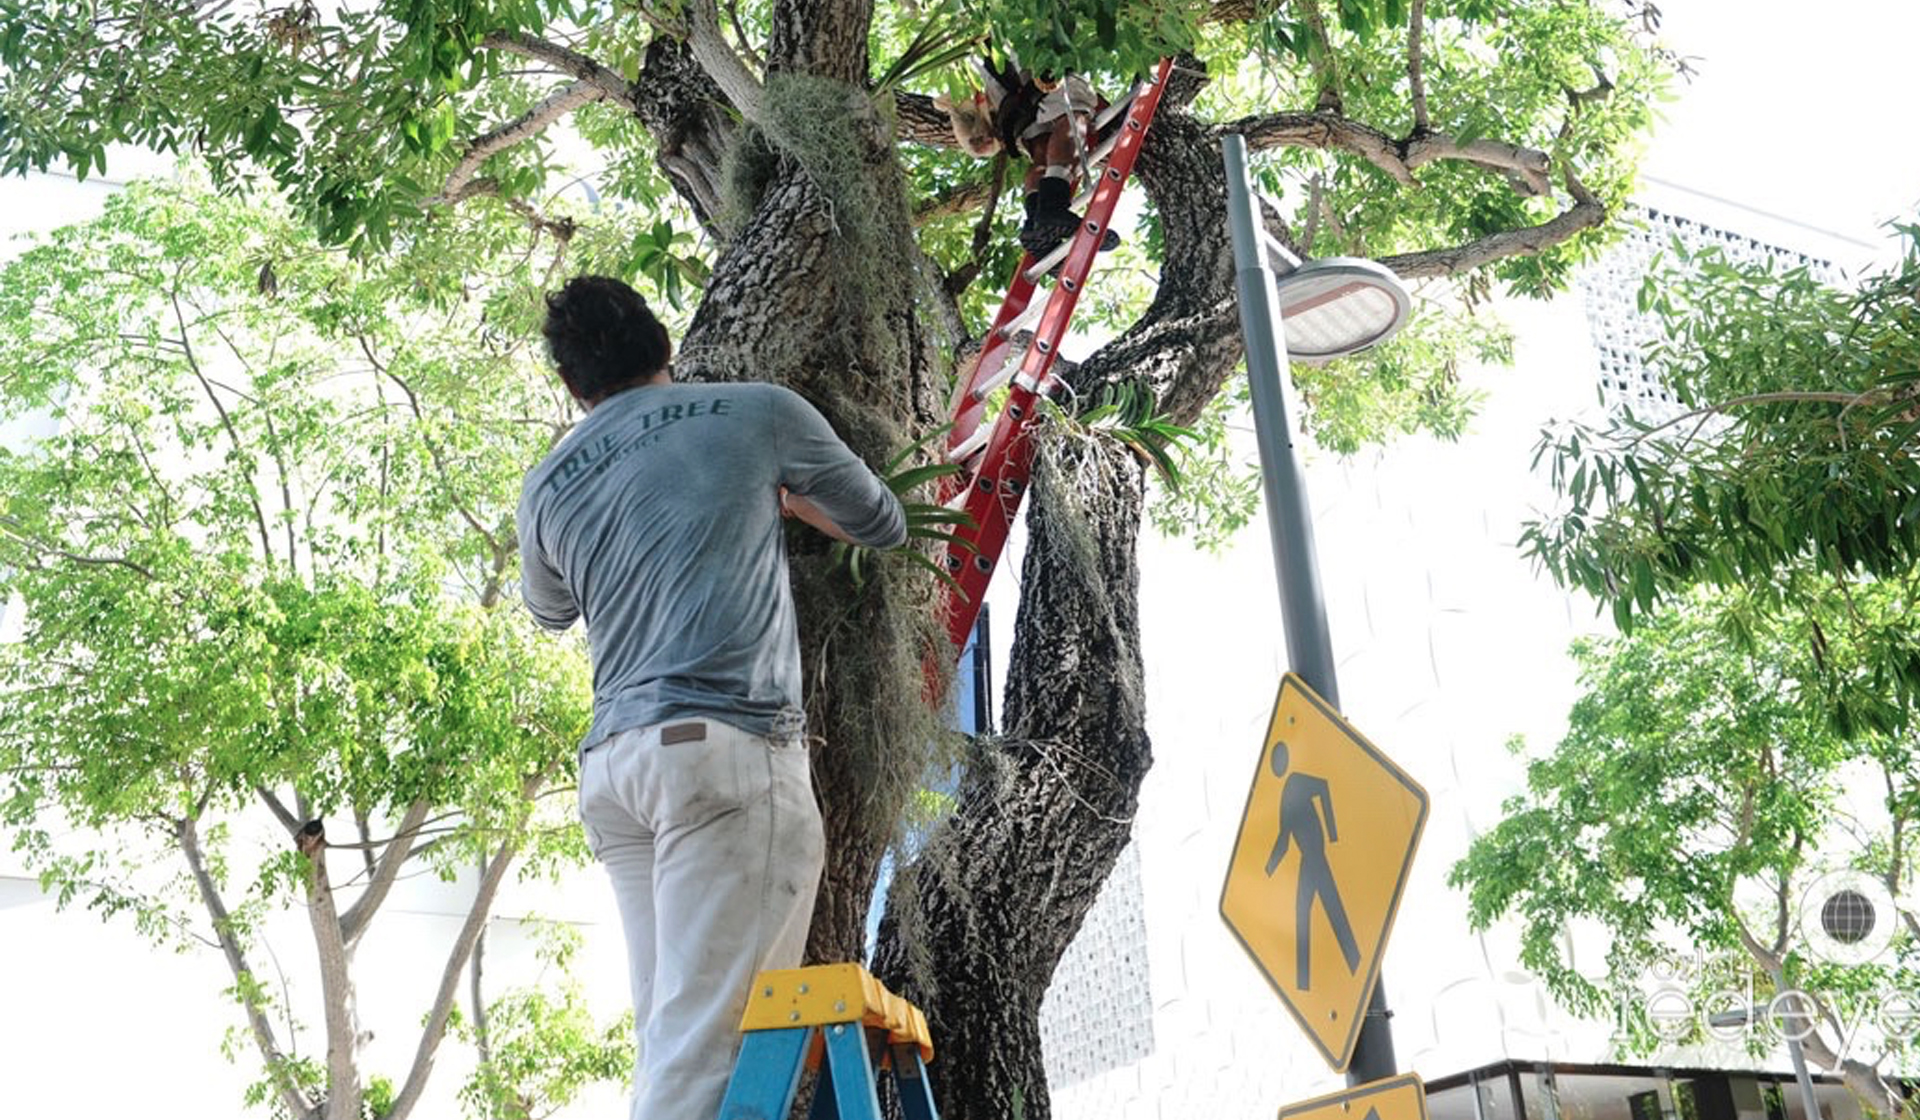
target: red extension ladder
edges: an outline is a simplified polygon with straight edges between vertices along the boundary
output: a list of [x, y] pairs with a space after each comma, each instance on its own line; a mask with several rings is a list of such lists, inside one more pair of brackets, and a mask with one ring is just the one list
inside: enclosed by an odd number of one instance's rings
[[[1128, 97], [1105, 109], [1092, 131], [1098, 136], [1124, 111], [1126, 120], [1091, 154], [1080, 144], [1085, 181], [1074, 208], [1085, 207], [1083, 223], [1075, 236], [1040, 261], [1025, 254], [978, 358], [956, 388], [946, 459], [966, 468], [948, 482], [944, 495], [949, 508], [966, 512], [971, 522], [953, 531], [958, 544], [949, 545], [944, 565], [959, 587], [947, 588], [948, 632], [956, 652], [965, 646], [1028, 485], [1034, 449], [1026, 431], [1040, 398], [1048, 394], [1059, 346], [1172, 70], [1172, 59], [1162, 60], [1153, 76], [1136, 84]], [[992, 423], [983, 425], [989, 394], [1012, 381], [1003, 409]], [[1036, 320], [1032, 340], [1017, 362], [1011, 350], [1014, 337]], [[1058, 267], [1058, 282], [1043, 298], [1034, 300], [1037, 283]]]

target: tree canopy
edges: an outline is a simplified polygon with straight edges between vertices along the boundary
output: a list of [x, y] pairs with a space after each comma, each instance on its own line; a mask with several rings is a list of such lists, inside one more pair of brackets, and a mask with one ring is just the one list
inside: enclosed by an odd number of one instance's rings
[[[326, 249], [279, 211], [184, 184], [136, 186], [113, 197], [99, 220], [59, 232], [0, 270], [0, 417], [51, 411], [59, 430], [27, 447], [0, 450], [0, 592], [26, 605], [22, 639], [0, 647], [0, 815], [50, 892], [108, 914], [127, 913], [158, 942], [219, 948], [264, 1072], [254, 1093], [289, 1115], [359, 1116], [363, 1097], [380, 1116], [406, 1117], [420, 1098], [498, 889], [515, 867], [540, 872], [584, 858], [570, 815], [551, 795], [570, 787], [576, 738], [585, 730], [585, 664], [577, 649], [543, 638], [506, 595], [520, 461], [549, 443], [568, 412], [515, 334], [485, 326], [484, 299], [436, 302], [422, 291], [420, 265], [370, 270]], [[402, 874], [477, 869], [481, 878], [463, 929], [440, 953], [439, 989], [419, 1010], [421, 1049], [411, 1069], [363, 1068], [351, 957]], [[309, 910], [321, 991], [285, 990], [261, 969], [265, 920], [291, 903]], [[499, 1006], [508, 1039], [527, 1037], [532, 995], [515, 994]], [[442, 243], [472, 254], [487, 242], [483, 222]], [[538, 283], [525, 260], [496, 278], [499, 289]], [[325, 1026], [316, 1040], [280, 1021], [282, 1009]], [[463, 1017], [486, 1021], [485, 998]]]
[[[1522, 959], [1569, 1008], [1616, 1022], [1616, 1039], [1631, 1053], [1711, 1037], [1709, 1018], [1794, 991], [1812, 1007], [1811, 1022], [1780, 1027], [1799, 1035], [1813, 1060], [1840, 1073], [1883, 1116], [1899, 1113], [1888, 1079], [1911, 1070], [1914, 1023], [1891, 1004], [1920, 980], [1920, 930], [1915, 913], [1892, 904], [1874, 918], [1898, 926], [1884, 949], [1861, 960], [1834, 959], [1819, 939], [1822, 876], [1855, 868], [1882, 885], [1885, 899], [1906, 899], [1912, 880], [1920, 781], [1911, 734], [1839, 733], [1829, 717], [1830, 689], [1867, 690], [1872, 661], [1870, 644], [1837, 638], [1816, 660], [1809, 614], [1753, 614], [1742, 593], [1690, 596], [1644, 619], [1631, 635], [1576, 645], [1584, 692], [1570, 713], [1568, 734], [1552, 749], [1530, 753], [1525, 792], [1506, 803], [1504, 820], [1473, 843], [1450, 877], [1469, 892], [1471, 920], [1480, 928], [1509, 913], [1521, 919]], [[1881, 584], [1861, 589], [1850, 604], [1828, 603], [1829, 612], [1855, 611], [1881, 624], [1906, 627], [1914, 612], [1910, 586]], [[1649, 1013], [1648, 974], [1674, 977], [1700, 1013], [1665, 1023]], [[1576, 963], [1568, 932], [1587, 922], [1608, 935], [1604, 972]], [[1761, 1029], [1745, 1035], [1762, 1052], [1780, 1037]], [[1743, 642], [1728, 641], [1729, 624], [1743, 628]], [[1729, 1002], [1726, 993], [1745, 991], [1756, 998]]]
[[1736, 265], [1715, 249], [1692, 254], [1676, 243], [1669, 261], [1646, 278], [1639, 300], [1663, 325], [1649, 364], [1678, 401], [1680, 416], [1659, 422], [1621, 413], [1600, 426], [1568, 424], [1547, 431], [1539, 448], [1564, 505], [1526, 528], [1523, 540], [1555, 579], [1607, 603], [1622, 627], [1696, 586], [1739, 589], [1756, 610], [1799, 613], [1815, 659], [1821, 660], [1836, 627], [1852, 630], [1871, 650], [1860, 686], [1826, 688], [1840, 733], [1907, 727], [1920, 696], [1920, 645], [1900, 619], [1832, 609], [1855, 588], [1878, 583], [1910, 587], [1920, 560], [1920, 413], [1913, 404], [1920, 381], [1920, 317], [1912, 294], [1920, 280], [1920, 228], [1905, 227], [1903, 260], [1853, 287], [1822, 280], [1806, 266]]

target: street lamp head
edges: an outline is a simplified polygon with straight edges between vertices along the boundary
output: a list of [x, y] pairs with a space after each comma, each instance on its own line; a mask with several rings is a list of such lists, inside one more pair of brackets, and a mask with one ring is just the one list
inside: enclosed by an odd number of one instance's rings
[[1411, 310], [1411, 298], [1397, 277], [1383, 265], [1361, 258], [1340, 257], [1311, 261], [1276, 279], [1276, 289], [1285, 335], [1288, 357], [1305, 364], [1320, 364], [1361, 351], [1390, 337], [1406, 322]]

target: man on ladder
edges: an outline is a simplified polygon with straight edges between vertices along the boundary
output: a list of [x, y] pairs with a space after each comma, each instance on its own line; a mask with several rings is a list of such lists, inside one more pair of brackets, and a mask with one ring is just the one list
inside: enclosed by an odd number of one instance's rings
[[618, 279], [582, 276], [548, 296], [544, 333], [560, 378], [589, 414], [525, 479], [517, 520], [526, 606], [542, 626], [558, 631], [585, 617], [594, 675], [594, 719], [581, 747], [579, 803], [589, 845], [610, 875], [628, 944], [637, 1038], [634, 1120], [714, 1120], [740, 1043], [739, 1026], [755, 972], [799, 966], [825, 854], [821, 823], [811, 789], [794, 608], [788, 584], [782, 516], [794, 516], [841, 540], [887, 549], [905, 542], [905, 518], [899, 501], [810, 405], [786, 388], [753, 383], [675, 384], [669, 373], [670, 340], [642, 298]]

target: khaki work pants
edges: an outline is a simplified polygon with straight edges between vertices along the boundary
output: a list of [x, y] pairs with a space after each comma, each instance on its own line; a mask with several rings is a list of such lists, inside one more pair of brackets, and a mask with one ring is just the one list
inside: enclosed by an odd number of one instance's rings
[[740, 1042], [738, 1028], [754, 975], [762, 969], [799, 967], [824, 859], [824, 834], [811, 787], [808, 752], [802, 740], [776, 742], [710, 718], [669, 722], [619, 733], [582, 752], [579, 803], [589, 844], [611, 879], [629, 950], [637, 1045], [632, 1120], [715, 1120]]

